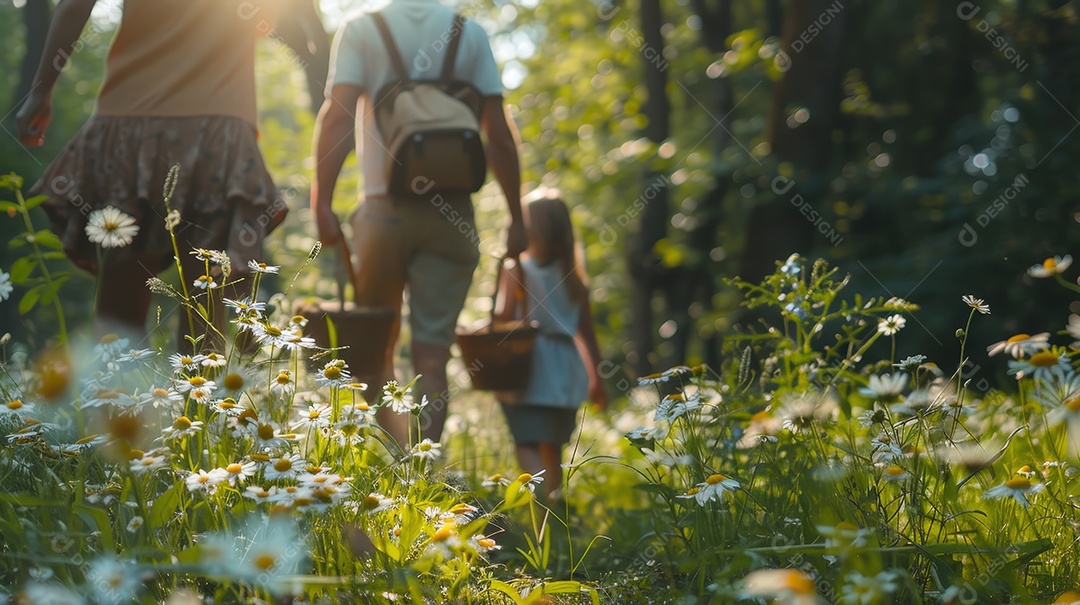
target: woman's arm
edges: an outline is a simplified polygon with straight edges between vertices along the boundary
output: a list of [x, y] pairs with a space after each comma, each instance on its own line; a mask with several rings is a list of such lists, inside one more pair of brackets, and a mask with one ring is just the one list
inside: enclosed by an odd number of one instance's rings
[[64, 0], [57, 6], [49, 28], [42, 56], [30, 91], [16, 117], [19, 141], [30, 146], [41, 146], [44, 142], [44, 133], [51, 119], [51, 94], [60, 74], [64, 70], [88, 20], [97, 0]]

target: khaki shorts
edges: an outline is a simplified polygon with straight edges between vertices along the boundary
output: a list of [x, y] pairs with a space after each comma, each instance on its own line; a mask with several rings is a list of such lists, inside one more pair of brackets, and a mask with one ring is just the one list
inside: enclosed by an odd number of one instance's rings
[[399, 200], [381, 196], [368, 198], [359, 205], [350, 218], [355, 240], [358, 304], [389, 308], [400, 315], [404, 288], [409, 290], [409, 320], [413, 341], [449, 348], [453, 341], [458, 315], [463, 307], [479, 257], [479, 237], [475, 227], [472, 204], [468, 195], [433, 195], [423, 198]]

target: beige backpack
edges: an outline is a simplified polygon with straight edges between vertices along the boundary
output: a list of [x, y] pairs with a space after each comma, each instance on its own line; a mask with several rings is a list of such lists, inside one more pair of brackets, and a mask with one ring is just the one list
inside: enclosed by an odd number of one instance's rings
[[453, 69], [465, 20], [461, 15], [455, 15], [442, 72], [438, 80], [412, 80], [382, 14], [373, 12], [372, 16], [386, 47], [391, 64], [399, 79], [384, 85], [375, 97], [375, 122], [391, 155], [387, 175], [390, 194], [399, 197], [410, 197], [433, 193], [452, 192], [473, 193], [483, 185], [486, 172], [486, 161], [479, 130], [482, 97], [472, 84], [453, 79]]

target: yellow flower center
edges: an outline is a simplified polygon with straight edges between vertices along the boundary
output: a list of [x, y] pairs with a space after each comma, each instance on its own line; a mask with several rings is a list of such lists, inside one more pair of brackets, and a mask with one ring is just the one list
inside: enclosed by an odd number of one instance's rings
[[274, 430], [273, 426], [266, 424], [260, 424], [257, 429], [257, 433], [259, 438], [263, 440], [271, 440], [274, 436]]
[[795, 570], [790, 570], [781, 578], [781, 582], [782, 587], [798, 595], [816, 595], [816, 590], [813, 580], [805, 573]]
[[113, 333], [109, 333], [102, 336], [99, 340], [99, 344], [109, 344], [114, 342], [119, 339], [119, 335]]
[[885, 472], [889, 475], [893, 477], [898, 477], [904, 474], [905, 470], [898, 466], [894, 465], [887, 468]]
[[153, 390], [151, 394], [156, 398], [168, 397], [169, 391], [166, 389], [158, 387]]
[[432, 447], [432, 443], [426, 443], [426, 442], [418, 445], [418, 449], [423, 452], [426, 452], [431, 451]]
[[1031, 365], [1038, 367], [1051, 367], [1059, 363], [1059, 359], [1058, 355], [1050, 351], [1044, 351], [1046, 350], [1033, 354], [1028, 361]]
[[189, 379], [189, 383], [194, 387], [198, 388], [204, 386], [207, 382], [205, 378], [200, 376], [194, 376]]
[[231, 474], [237, 475], [241, 473], [243, 468], [241, 464], [237, 463], [232, 463], [226, 467], [226, 471]]
[[228, 373], [223, 380], [223, 384], [227, 390], [240, 390], [244, 385], [244, 379], [239, 373]]
[[286, 385], [290, 384], [291, 380], [291, 375], [287, 372], [282, 371], [276, 378], [276, 382], [280, 385]]
[[1065, 406], [1072, 412], [1080, 412], [1080, 395], [1074, 395], [1068, 399], [1064, 402]]
[[200, 474], [197, 479], [198, 484], [199, 483], [207, 483], [210, 479], [209, 475], [204, 474]]
[[271, 569], [276, 565], [277, 559], [273, 555], [267, 554], [260, 554], [253, 559], [252, 561], [255, 567], [263, 571], [267, 571]]
[[700, 492], [700, 488], [699, 488], [695, 486], [695, 487], [690, 488], [686, 493], [687, 496], [692, 496]]
[[481, 547], [485, 549], [490, 549], [497, 545], [493, 539], [484, 537], [477, 539], [477, 544]]
[[77, 445], [84, 445], [89, 443], [97, 437], [97, 435], [91, 435], [79, 439], [74, 443]]
[[708, 477], [705, 482], [710, 485], [715, 485], [724, 481], [728, 478], [721, 474], [713, 474]]
[[286, 472], [292, 469], [293, 465], [290, 459], [284, 458], [277, 460], [274, 464], [274, 469], [279, 472]]
[[192, 421], [185, 416], [181, 416], [174, 421], [173, 426], [174, 429], [181, 431], [189, 429], [192, 427]]
[[432, 537], [432, 542], [440, 542], [448, 539], [456, 534], [456, 525], [453, 523], [447, 523], [439, 528]]
[[327, 481], [328, 477], [323, 475], [319, 475], [312, 478], [312, 482], [315, 483], [323, 483]]
[[372, 510], [376, 508], [380, 505], [380, 499], [372, 495], [369, 495], [364, 498], [362, 503], [362, 507], [367, 510]]
[[307, 322], [307, 318], [301, 315], [295, 315], [290, 319], [291, 323], [303, 325]]
[[340, 378], [342, 373], [341, 369], [336, 366], [331, 366], [324, 369], [323, 372], [324, 377], [330, 380], [336, 380]]
[[1057, 261], [1053, 258], [1046, 258], [1043, 263], [1043, 268], [1049, 271], [1054, 271], [1057, 266]]
[[1031, 483], [1029, 479], [1025, 478], [1016, 478], [1005, 481], [1004, 485], [1008, 488], [1015, 490], [1023, 490], [1025, 491], [1031, 488]]
[[238, 422], [242, 425], [247, 425], [251, 421], [257, 421], [258, 417], [256, 412], [250, 408], [244, 410], [239, 414], [238, 418]]
[[146, 454], [141, 450], [133, 449], [127, 454], [128, 460], [134, 460], [142, 458]]
[[517, 481], [523, 484], [530, 482], [533, 477], [533, 475], [529, 473], [522, 473], [517, 479]]
[[1067, 605], [1080, 601], [1080, 592], [1074, 591], [1067, 591], [1061, 595], [1054, 601], [1054, 605]]
[[1032, 471], [1030, 465], [1024, 465], [1018, 469], [1017, 472], [1018, 474], [1031, 473]]
[[21, 400], [16, 399], [10, 401], [6, 404], [7, 408], [11, 410], [16, 410], [20, 409], [25, 406]]
[[1020, 333], [1013, 336], [1006, 340], [1006, 343], [1013, 344], [1019, 342], [1025, 341], [1031, 338], [1029, 334]]
[[266, 331], [268, 335], [275, 336], [279, 336], [283, 333], [281, 329], [274, 326], [266, 326]]

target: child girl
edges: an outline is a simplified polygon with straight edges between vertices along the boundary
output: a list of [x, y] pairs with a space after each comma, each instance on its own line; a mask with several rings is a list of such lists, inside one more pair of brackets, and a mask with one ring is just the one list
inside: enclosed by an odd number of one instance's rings
[[562, 447], [568, 443], [574, 430], [577, 410], [586, 397], [602, 410], [606, 409], [607, 397], [597, 371], [600, 356], [593, 325], [585, 278], [578, 258], [568, 209], [561, 199], [545, 192], [528, 197], [523, 211], [529, 243], [517, 267], [500, 273], [500, 294], [495, 315], [502, 320], [521, 316], [515, 309], [524, 307], [524, 318], [538, 322], [540, 329], [534, 348], [529, 384], [519, 391], [497, 393], [516, 445], [517, 458], [523, 470], [533, 473], [542, 468], [549, 498], [559, 497], [562, 479]]
[[[163, 186], [171, 165], [181, 164], [179, 179], [171, 204], [181, 217], [176, 232], [180, 260], [188, 283], [206, 273], [204, 262], [189, 253], [197, 248], [226, 250], [231, 258], [232, 279], [242, 276], [251, 260], [261, 260], [263, 237], [283, 219], [287, 209], [279, 197], [256, 143], [255, 42], [270, 26], [275, 0], [124, 0], [121, 24], [107, 56], [105, 75], [94, 113], [48, 168], [29, 193], [47, 196], [43, 206], [70, 259], [99, 278], [96, 311], [101, 330], [143, 333], [151, 299], [146, 280], [174, 264], [174, 249], [165, 225]], [[80, 46], [79, 37], [97, 0], [64, 0], [57, 5], [31, 92], [16, 115], [20, 139], [26, 145], [41, 146], [50, 120], [52, 91], [71, 53]], [[85, 232], [89, 214], [110, 206], [134, 218], [139, 230], [100, 256]]]

